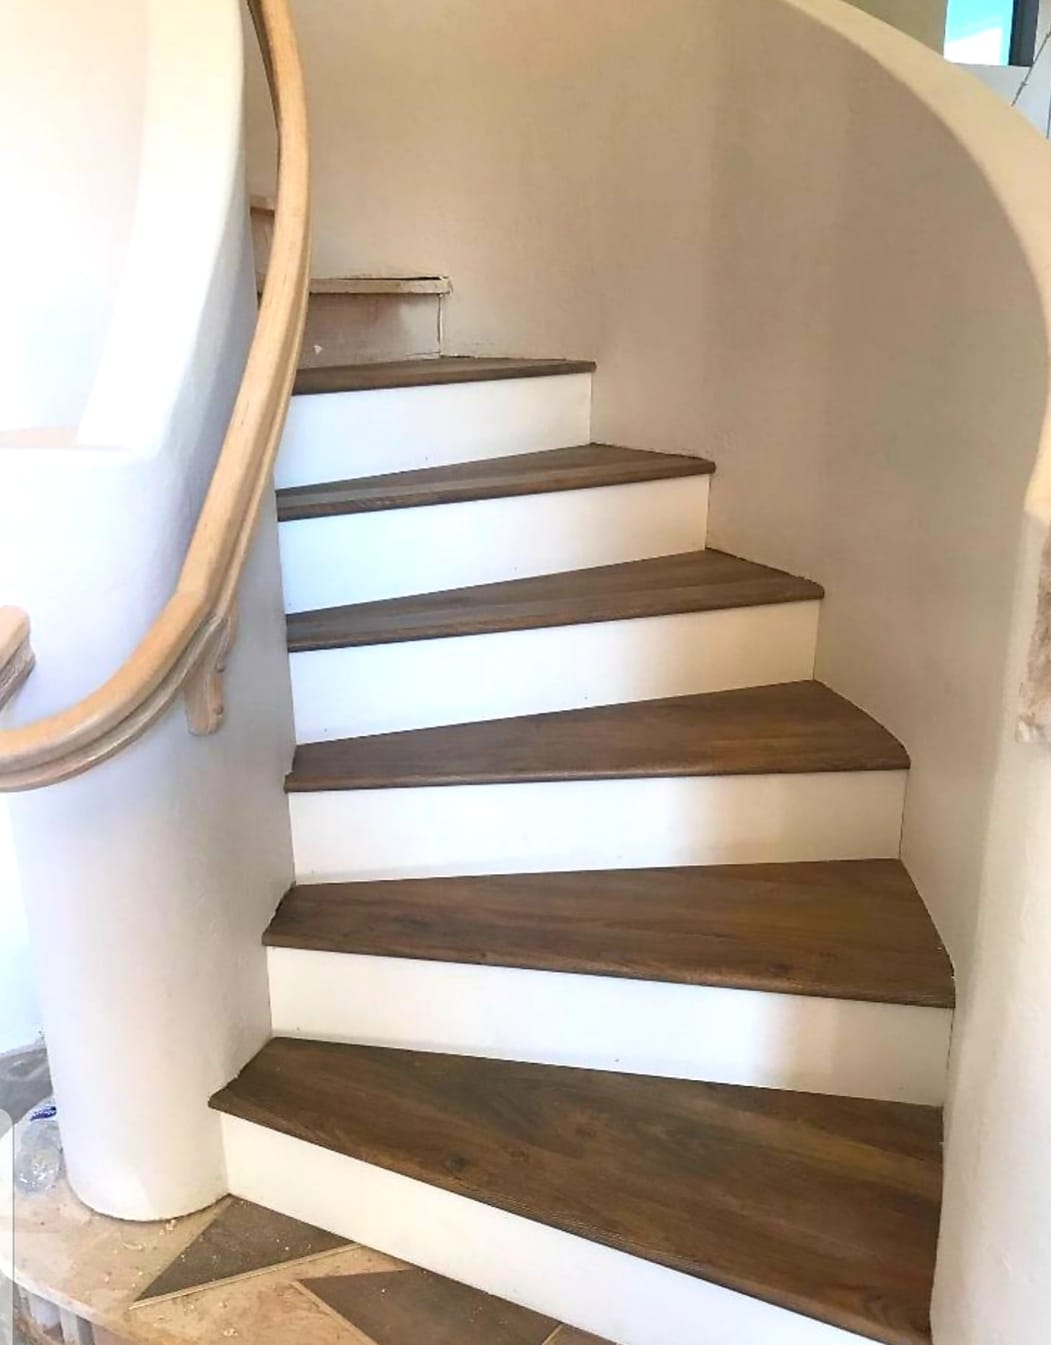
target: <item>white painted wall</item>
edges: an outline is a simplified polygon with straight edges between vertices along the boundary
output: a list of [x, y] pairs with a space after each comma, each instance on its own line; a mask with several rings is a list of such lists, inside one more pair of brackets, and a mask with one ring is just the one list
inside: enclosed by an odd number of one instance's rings
[[1015, 742], [1016, 688], [1022, 679], [1045, 529], [1033, 523], [1024, 532], [1019, 582], [1014, 597], [1015, 630], [1004, 688], [994, 799], [982, 877], [982, 896], [971, 977], [957, 1014], [949, 1158], [935, 1312], [939, 1345], [1042, 1345], [1051, 1331], [1048, 1267], [1051, 1250], [1051, 1190], [1045, 1157], [1051, 1126], [1051, 1072], [1046, 1068], [1051, 1019], [1048, 961], [1051, 948], [1051, 759], [1048, 749]]
[[40, 1031], [40, 1017], [16, 860], [6, 806], [0, 803], [0, 1054], [32, 1043]]
[[[0, 219], [0, 368], [0, 444], [12, 430], [28, 428], [49, 440], [70, 439], [87, 401], [109, 327], [132, 228], [144, 124], [147, 6], [122, 0], [101, 0], [98, 5], [38, 4], [31, 0], [11, 0], [0, 9], [0, 162], [7, 187]], [[0, 799], [0, 1050], [31, 1042], [40, 1027], [20, 893], [5, 805]], [[99, 72], [100, 97], [85, 96], [84, 70]], [[101, 96], [115, 72], [121, 97]], [[0, 568], [0, 591], [6, 590], [8, 571]]]
[[[333, 0], [298, 0], [295, 8], [312, 97], [319, 268], [330, 274], [420, 267], [457, 278], [446, 311], [447, 350], [596, 357], [595, 437], [713, 457], [712, 544], [810, 575], [827, 585], [817, 672], [896, 731], [913, 752], [903, 849], [961, 973], [961, 1011], [954, 1074], [946, 1229], [937, 1300], [937, 1345], [1042, 1345], [1051, 1335], [1046, 1279], [1051, 1187], [1039, 1179], [1039, 1136], [1051, 1132], [1046, 1056], [1051, 942], [1035, 867], [1043, 845], [1030, 834], [1046, 801], [1051, 764], [1042, 749], [1012, 746], [1009, 709], [1019, 678], [1006, 650], [1032, 613], [1031, 573], [1012, 618], [1025, 490], [1047, 427], [1051, 161], [1040, 139], [966, 72], [838, 0], [657, 0], [643, 8], [629, 0], [503, 0], [424, 0], [350, 8]], [[251, 180], [263, 191], [272, 174], [257, 92], [252, 97]]]
[[[130, 1219], [167, 1218], [210, 1203], [226, 1190], [219, 1135], [206, 1100], [259, 1046], [270, 1031], [266, 971], [259, 937], [290, 877], [290, 838], [281, 780], [291, 753], [291, 712], [273, 512], [262, 523], [242, 590], [240, 631], [226, 679], [227, 722], [218, 736], [194, 739], [178, 707], [130, 750], [84, 776], [48, 790], [8, 797], [7, 808], [30, 931], [41, 964], [40, 997], [72, 1185], [91, 1207]], [[7, 723], [26, 722], [72, 703], [114, 671], [148, 627], [172, 589], [228, 420], [254, 321], [254, 283], [242, 165], [242, 34], [236, 0], [151, 0], [138, 45], [128, 49], [120, 27], [139, 6], [130, 1], [91, 11], [91, 28], [115, 28], [90, 81], [78, 78], [68, 94], [91, 127], [96, 102], [117, 108], [127, 123], [114, 143], [120, 151], [141, 140], [132, 163], [136, 204], [105, 336], [76, 425], [50, 424], [55, 408], [36, 403], [33, 423], [0, 442], [0, 587], [5, 599], [30, 611], [38, 666], [7, 715]], [[93, 141], [91, 158], [42, 105], [27, 136], [55, 142], [46, 177], [33, 186], [43, 200], [51, 183], [64, 213], [54, 238], [45, 231], [38, 249], [27, 231], [21, 260], [31, 275], [45, 269], [49, 248], [75, 249], [90, 232], [82, 212], [106, 213], [106, 196], [69, 202], [62, 184], [115, 152]], [[25, 336], [17, 310], [2, 311], [0, 325], [35, 387], [65, 377], [65, 355]], [[32, 71], [51, 59], [42, 34], [27, 27], [2, 62]], [[57, 0], [45, 8], [72, 21], [81, 5]], [[37, 317], [46, 333], [55, 317], [43, 304]]]
[[131, 232], [144, 122], [147, 27], [151, 5], [124, 0], [92, 0], [91, 5], [9, 0], [0, 8], [0, 162], [6, 187], [0, 221], [0, 292], [3, 296], [3, 320], [0, 324], [0, 431], [27, 425], [74, 427], [86, 403], [109, 327]]

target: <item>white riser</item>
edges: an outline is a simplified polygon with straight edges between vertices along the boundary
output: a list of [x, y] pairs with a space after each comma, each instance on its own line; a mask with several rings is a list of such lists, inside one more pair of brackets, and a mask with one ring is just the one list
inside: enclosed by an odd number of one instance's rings
[[290, 804], [297, 879], [314, 881], [718, 864], [898, 857], [907, 771], [621, 780], [360, 790], [291, 794]]
[[293, 397], [276, 470], [277, 486], [308, 485], [354, 477], [587, 444], [591, 436], [591, 374], [583, 374], [465, 384], [299, 396]]
[[709, 477], [697, 477], [286, 522], [279, 529], [286, 611], [295, 612], [655, 557], [704, 548], [707, 529]]
[[590, 1068], [640, 1074], [933, 1105], [943, 1102], [952, 1015], [949, 1010], [528, 970], [274, 948], [267, 950], [274, 1031], [278, 1035]]
[[297, 742], [304, 742], [482, 720], [808, 679], [813, 672], [820, 603], [801, 602], [746, 608], [294, 654], [291, 659]]
[[858, 1345], [860, 1337], [743, 1295], [383, 1169], [224, 1115], [222, 1129], [231, 1193], [553, 1317], [622, 1345]]

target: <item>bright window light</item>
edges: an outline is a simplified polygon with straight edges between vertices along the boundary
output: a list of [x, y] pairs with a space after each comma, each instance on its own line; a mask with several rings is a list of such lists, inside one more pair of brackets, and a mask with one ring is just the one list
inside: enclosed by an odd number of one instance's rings
[[993, 65], [1006, 64], [1004, 31], [1000, 28], [991, 28], [981, 32], [946, 40], [945, 55], [951, 61], [970, 64]]
[[945, 49], [947, 59], [963, 63], [993, 65], [1006, 65], [1009, 61], [1014, 9], [1014, 0], [949, 0]]

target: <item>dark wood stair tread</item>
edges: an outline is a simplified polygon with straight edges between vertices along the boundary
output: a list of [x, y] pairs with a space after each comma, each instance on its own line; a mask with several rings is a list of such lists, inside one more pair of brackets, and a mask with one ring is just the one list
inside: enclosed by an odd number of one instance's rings
[[228, 1114], [894, 1345], [925, 1345], [938, 1228], [941, 1176], [941, 1115], [933, 1108], [546, 1066], [276, 1038], [211, 1103]]
[[285, 488], [277, 492], [279, 519], [284, 522], [306, 519], [575, 490], [710, 474], [715, 466], [705, 459], [597, 444], [590, 444], [492, 459], [425, 468], [334, 482]]
[[899, 861], [869, 860], [353, 882], [295, 886], [285, 897], [264, 939], [268, 946], [463, 964], [496, 966], [942, 1008], [955, 1006], [951, 963], [918, 892]]
[[558, 359], [495, 358], [448, 356], [322, 367], [298, 370], [294, 386], [295, 395], [441, 385], [592, 373], [596, 367], [593, 361]]
[[908, 768], [908, 755], [897, 740], [868, 715], [818, 682], [793, 683], [518, 717], [508, 719], [299, 745], [286, 784], [290, 792], [423, 786], [656, 777], [894, 770]]
[[288, 618], [288, 643], [292, 652], [352, 647], [754, 606], [820, 599], [824, 590], [814, 582], [713, 550], [708, 550], [535, 577], [294, 614]]

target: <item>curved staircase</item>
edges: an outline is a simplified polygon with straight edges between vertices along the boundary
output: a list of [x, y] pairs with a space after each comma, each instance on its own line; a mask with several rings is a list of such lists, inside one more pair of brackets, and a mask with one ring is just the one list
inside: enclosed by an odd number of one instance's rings
[[941, 1105], [955, 991], [947, 955], [897, 853], [909, 756], [889, 731], [813, 677], [821, 587], [706, 546], [711, 462], [591, 442], [590, 363], [459, 358], [305, 370], [299, 376], [279, 466], [279, 514], [298, 741], [288, 781], [298, 878], [267, 933], [275, 1038], [218, 1097], [233, 1192], [627, 1345], [836, 1345], [861, 1338], [902, 1345], [927, 1343], [940, 1198]]

